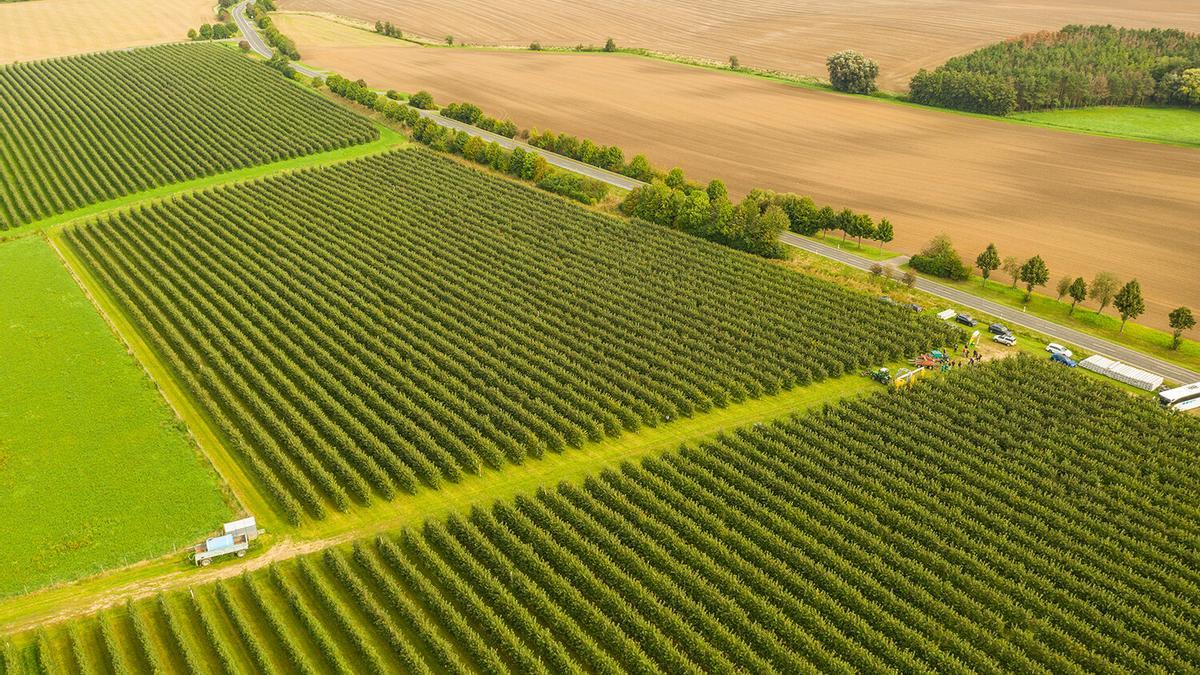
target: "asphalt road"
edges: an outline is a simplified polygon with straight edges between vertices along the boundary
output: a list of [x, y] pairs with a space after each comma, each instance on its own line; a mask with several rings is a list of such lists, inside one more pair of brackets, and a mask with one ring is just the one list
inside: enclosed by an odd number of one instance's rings
[[[247, 15], [247, 9], [253, 0], [244, 0], [233, 8], [232, 15], [243, 37], [247, 41], [254, 52], [266, 58], [270, 58], [274, 55], [274, 51], [259, 34], [254, 23]], [[310, 77], [322, 76], [323, 72], [292, 62], [291, 65], [294, 70]]]
[[[1183, 384], [1200, 381], [1200, 374], [1101, 338], [1096, 337], [1026, 313], [1014, 308], [996, 303], [943, 284], [919, 278], [915, 284], [918, 289], [947, 300], [958, 308], [966, 308], [981, 311], [997, 317], [1006, 322], [1032, 329], [1065, 343], [1118, 360], [1127, 364], [1159, 375], [1171, 381]], [[790, 233], [786, 233], [781, 236], [783, 243], [838, 261], [855, 268], [869, 271], [873, 261], [837, 249], [822, 243]]]
[[622, 189], [630, 190], [645, 184], [643, 182], [560, 155], [542, 150], [525, 143], [496, 134], [462, 122], [444, 117], [434, 110], [418, 110], [419, 114], [434, 121], [441, 126], [457, 130], [461, 130], [489, 142], [493, 141], [509, 151], [519, 146], [528, 152], [538, 153], [552, 165], [599, 180]]
[[[1159, 375], [1172, 382], [1187, 383], [1200, 381], [1200, 374], [1179, 366], [1108, 341], [970, 294], [949, 286], [924, 279], [917, 279], [916, 288], [944, 299], [959, 307], [985, 312], [1012, 324], [1032, 329], [1058, 340]], [[632, 189], [645, 184], [640, 181], [553, 153], [442, 116], [435, 111], [419, 110], [419, 114], [445, 127], [465, 131], [509, 150], [519, 147], [542, 156], [552, 165], [599, 180], [622, 189]], [[784, 233], [780, 238], [784, 243], [840, 262], [861, 270], [869, 271], [872, 261], [791, 233]], [[250, 0], [245, 0], [233, 8], [234, 20], [253, 51], [269, 59], [274, 51], [263, 39], [246, 13]], [[323, 72], [292, 62], [295, 70], [310, 77], [323, 76]]]

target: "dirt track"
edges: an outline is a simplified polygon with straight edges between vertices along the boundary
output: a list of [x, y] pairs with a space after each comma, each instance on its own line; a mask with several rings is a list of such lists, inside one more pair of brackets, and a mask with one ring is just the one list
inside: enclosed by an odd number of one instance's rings
[[759, 0], [753, 3], [718, 0], [496, 0], [480, 4], [454, 0], [403, 2], [398, 0], [282, 0], [281, 9], [335, 12], [369, 21], [391, 20], [401, 29], [436, 38], [450, 33], [465, 43], [526, 46], [534, 39], [548, 45], [602, 44], [610, 35], [620, 44], [725, 61], [733, 53], [746, 65], [824, 77], [826, 56], [841, 49], [853, 48], [867, 53], [881, 63], [881, 87], [902, 90], [919, 67], [934, 67], [952, 56], [1024, 32], [1058, 28], [1070, 23], [1109, 23], [1131, 27], [1171, 27], [1200, 32], [1200, 4], [1190, 0], [803, 0]]
[[52, 57], [183, 40], [189, 28], [198, 28], [201, 23], [215, 21], [212, 8], [217, 2], [209, 0], [35, 0], [30, 2], [0, 3], [0, 64], [16, 61], [29, 61]]
[[1200, 229], [1200, 150], [1066, 133], [815, 91], [723, 73], [626, 56], [436, 49], [380, 38], [374, 46], [332, 47], [338, 36], [308, 37], [320, 18], [280, 16], [280, 26], [297, 40], [307, 62], [399, 90], [429, 89], [439, 101], [472, 100], [494, 115], [509, 116], [522, 125], [565, 131], [646, 154], [659, 166], [681, 165], [694, 178], [722, 177], [736, 193], [758, 186], [804, 193], [823, 203], [848, 206], [892, 219], [898, 234], [892, 249], [912, 252], [938, 232], [949, 232], [969, 262], [990, 241], [996, 241], [1002, 255], [1043, 255], [1055, 281], [1063, 274], [1090, 276], [1101, 269], [1139, 278], [1147, 298], [1146, 324], [1164, 327], [1166, 313], [1181, 303], [1200, 308]]

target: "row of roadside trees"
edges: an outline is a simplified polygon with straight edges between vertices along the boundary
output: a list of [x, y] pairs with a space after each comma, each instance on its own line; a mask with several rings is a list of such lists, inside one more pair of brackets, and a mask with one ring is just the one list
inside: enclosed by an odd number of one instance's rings
[[[1056, 301], [1063, 302], [1065, 297], [1070, 299], [1069, 317], [1073, 315], [1078, 304], [1089, 299], [1097, 303], [1096, 314], [1101, 314], [1111, 304], [1117, 311], [1121, 319], [1121, 333], [1129, 320], [1138, 318], [1145, 313], [1145, 303], [1139, 282], [1135, 279], [1122, 283], [1114, 273], [1102, 271], [1096, 274], [1090, 283], [1082, 277], [1062, 276], [1056, 286]], [[1036, 255], [1023, 262], [1013, 255], [1001, 258], [995, 245], [990, 243], [976, 258], [975, 264], [981, 273], [982, 281], [985, 285], [992, 272], [999, 270], [1009, 277], [1014, 289], [1019, 281], [1025, 285], [1026, 291], [1023, 301], [1028, 302], [1035, 288], [1044, 286], [1049, 282], [1050, 272], [1043, 259]], [[1178, 349], [1181, 344], [1183, 332], [1192, 329], [1196, 324], [1192, 311], [1186, 307], [1179, 307], [1169, 313], [1168, 320], [1173, 332], [1172, 349]]]

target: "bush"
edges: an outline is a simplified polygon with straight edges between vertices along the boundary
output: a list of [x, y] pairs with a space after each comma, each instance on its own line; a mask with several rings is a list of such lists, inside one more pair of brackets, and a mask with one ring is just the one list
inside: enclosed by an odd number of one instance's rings
[[954, 248], [948, 236], [943, 234], [936, 237], [919, 253], [911, 257], [909, 264], [918, 271], [936, 276], [953, 280], [965, 280], [969, 278], [970, 272]]
[[985, 114], [1004, 116], [1014, 111], [1018, 105], [1016, 91], [1011, 83], [1001, 76], [965, 71], [936, 70], [932, 72], [921, 70], [910, 82], [910, 100], [916, 103]]
[[474, 125], [479, 121], [483, 114], [481, 109], [476, 105], [469, 103], [452, 103], [443, 107], [440, 111], [440, 115], [469, 124]]
[[568, 197], [587, 204], [595, 204], [602, 200], [608, 193], [609, 186], [604, 182], [577, 174], [564, 171], [552, 171], [538, 182], [538, 187], [548, 191]]
[[831, 84], [837, 91], [859, 94], [870, 94], [876, 90], [875, 80], [879, 72], [878, 64], [874, 61], [853, 50], [845, 50], [834, 54], [827, 58], [827, 64]]
[[435, 107], [432, 95], [429, 92], [421, 90], [414, 94], [409, 100], [409, 105], [415, 108], [429, 110]]

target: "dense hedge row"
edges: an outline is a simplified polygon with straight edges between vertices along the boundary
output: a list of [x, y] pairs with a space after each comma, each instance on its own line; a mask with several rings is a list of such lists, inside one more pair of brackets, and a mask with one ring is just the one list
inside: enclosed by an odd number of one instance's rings
[[487, 142], [464, 131], [458, 131], [439, 125], [432, 119], [419, 118], [412, 124], [413, 138], [437, 150], [454, 153], [480, 164], [516, 177], [531, 181], [540, 188], [589, 205], [598, 203], [608, 194], [610, 186], [603, 181], [552, 167], [539, 153], [527, 151], [519, 146], [510, 151], [504, 149], [496, 142]]
[[160, 348], [291, 521], [398, 493], [565, 448], [848, 372], [956, 338], [958, 332], [936, 322], [668, 230], [596, 214], [416, 148], [253, 183], [188, 195], [70, 231], [66, 238]]
[[626, 164], [624, 152], [617, 146], [598, 145], [589, 139], [581, 139], [568, 134], [556, 134], [548, 130], [540, 132], [534, 130], [527, 141], [530, 145], [641, 181], [648, 182], [666, 175], [654, 170], [643, 155], [637, 155]]
[[[1200, 612], [1197, 557], [1200, 424], [1039, 359], [1016, 358], [951, 374], [908, 391], [881, 392], [773, 424], [749, 428], [583, 479], [427, 523], [422, 528], [308, 556], [219, 583], [52, 628], [8, 660], [70, 665], [79, 641], [110, 646], [97, 655], [120, 666], [190, 658], [179, 646], [190, 644], [196, 655], [244, 653], [265, 672], [377, 672], [385, 660], [412, 672], [707, 672], [1195, 672], [1200, 666], [1196, 619]], [[139, 627], [164, 622], [182, 633], [172, 638]], [[233, 627], [219, 635], [201, 628], [218, 620]], [[114, 627], [138, 640], [110, 639]], [[250, 612], [263, 618], [248, 631]]]
[[185, 44], [98, 54], [0, 67], [0, 230], [116, 197], [197, 177], [369, 141], [377, 137], [377, 130], [367, 121], [283, 79], [222, 45]]
[[490, 132], [509, 138], [514, 138], [519, 130], [515, 123], [510, 120], [501, 120], [485, 115], [479, 107], [469, 103], [452, 103], [440, 108], [439, 114], [477, 127]]
[[922, 71], [911, 81], [912, 100], [931, 105], [1002, 115], [1012, 111], [1099, 105], [1138, 105], [1150, 102], [1169, 105], [1200, 105], [1200, 36], [1169, 29], [1140, 29], [1071, 25], [1058, 31], [1029, 34], [953, 58], [933, 72]]

